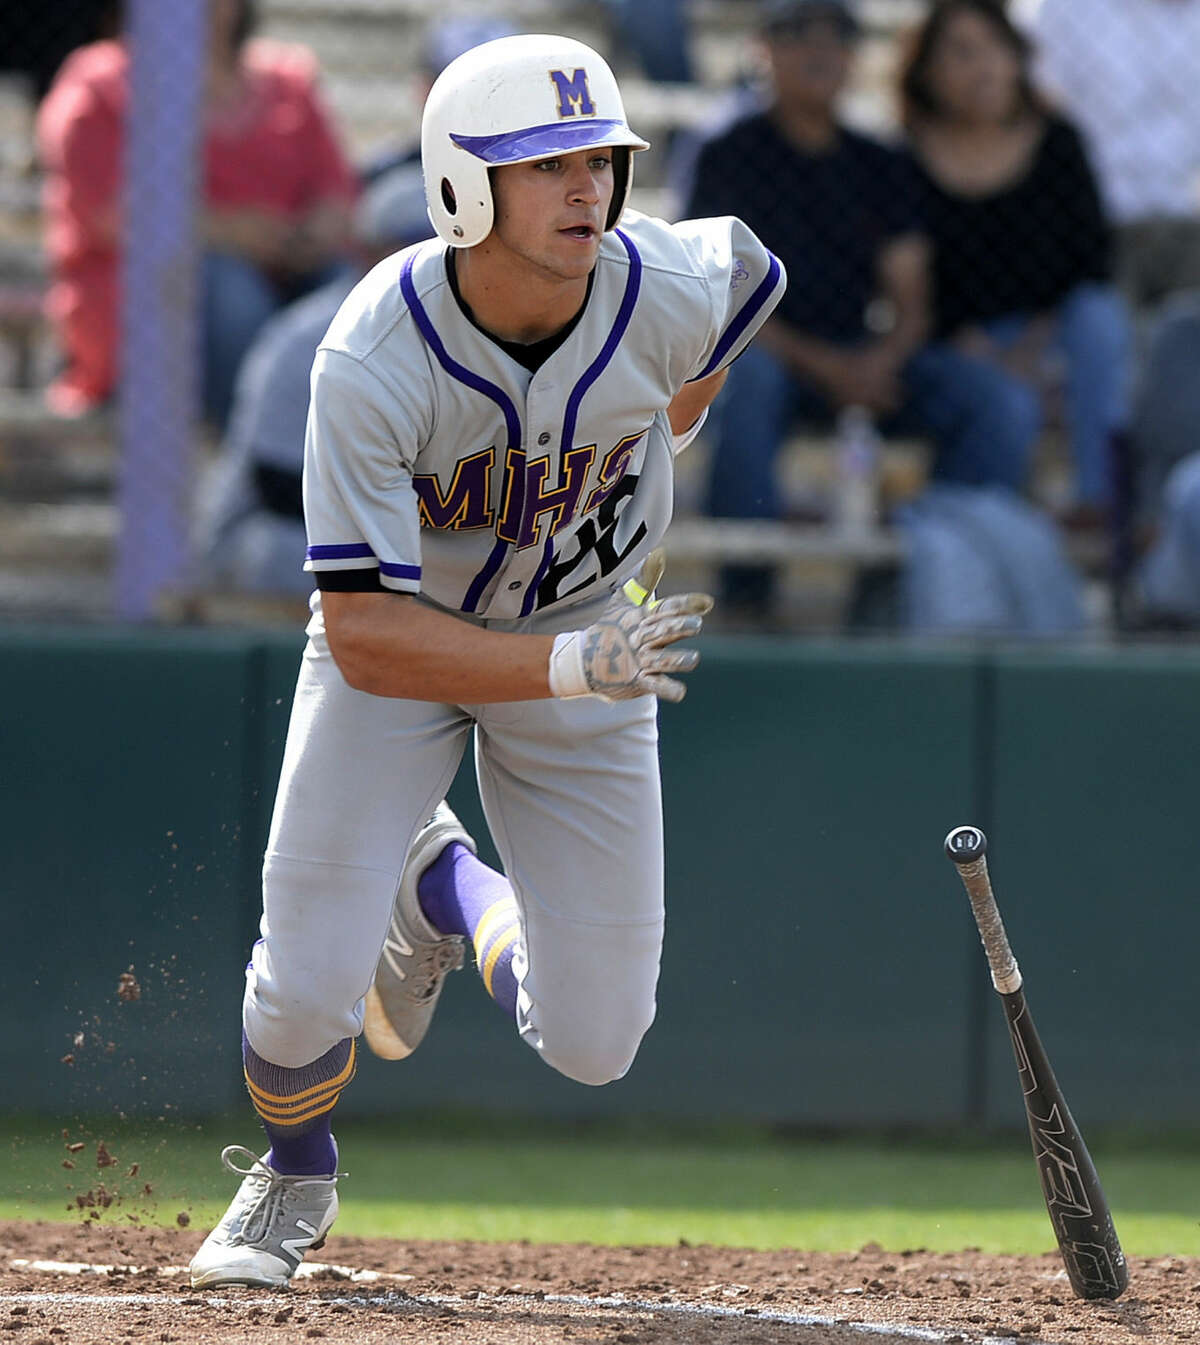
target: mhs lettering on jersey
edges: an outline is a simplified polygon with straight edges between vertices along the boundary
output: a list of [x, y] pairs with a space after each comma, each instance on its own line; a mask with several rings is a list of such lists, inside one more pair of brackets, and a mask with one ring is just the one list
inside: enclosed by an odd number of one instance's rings
[[[489, 619], [520, 618], [624, 582], [662, 538], [671, 515], [675, 447], [667, 407], [684, 384], [715, 373], [737, 357], [773, 309], [786, 283], [779, 263], [743, 224], [733, 218], [665, 223], [627, 211], [620, 227], [604, 235], [586, 304], [570, 336], [532, 373], [469, 320], [449, 285], [445, 245], [435, 239], [389, 258], [361, 281], [333, 322], [316, 356], [306, 449], [305, 494], [310, 571], [377, 568], [379, 585], [394, 592], [421, 593], [441, 606]], [[563, 115], [584, 115], [590, 102], [586, 69], [567, 65], [553, 85]]]
[[[612, 494], [632, 463], [635, 447], [645, 435], [645, 430], [624, 438], [605, 455], [598, 472], [598, 484], [584, 497], [586, 482], [598, 452], [595, 445], [572, 448], [559, 458], [556, 483], [548, 484], [553, 460], [547, 455], [527, 462], [525, 453], [516, 447], [507, 451], [499, 504], [491, 498], [497, 448], [491, 447], [457, 462], [449, 488], [443, 492], [438, 474], [414, 474], [413, 485], [419, 499], [420, 523], [423, 528], [463, 530], [495, 527], [496, 537], [522, 549], [556, 534], [577, 517], [593, 513]], [[541, 521], [549, 515], [548, 529]]]
[[629, 471], [638, 444], [645, 438], [646, 430], [625, 437], [606, 454], [598, 470], [596, 485], [584, 492], [597, 452], [596, 445], [577, 447], [560, 456], [556, 483], [548, 484], [553, 461], [547, 455], [528, 462], [522, 449], [508, 450], [498, 506], [491, 498], [496, 452], [494, 446], [459, 461], [446, 492], [435, 474], [414, 475], [421, 528], [457, 531], [494, 528], [496, 538], [519, 551], [542, 543], [546, 546], [578, 519], [584, 523], [573, 535], [573, 544], [565, 554], [549, 550], [547, 563], [530, 592], [527, 610], [540, 610], [577, 590], [563, 590], [564, 581], [587, 563], [587, 576], [576, 588], [583, 589], [615, 572], [647, 533], [643, 523], [622, 548], [615, 542], [623, 508], [635, 493], [639, 477]]

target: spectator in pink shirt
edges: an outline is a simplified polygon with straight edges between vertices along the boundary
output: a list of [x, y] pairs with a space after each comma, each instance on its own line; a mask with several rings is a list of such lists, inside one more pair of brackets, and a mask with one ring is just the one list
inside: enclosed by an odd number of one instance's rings
[[[213, 0], [203, 135], [201, 238], [203, 242], [202, 305], [205, 412], [219, 428], [226, 422], [240, 359], [265, 320], [286, 303], [328, 276], [343, 252], [357, 182], [316, 90], [316, 60], [305, 48], [253, 40], [254, 0]], [[121, 41], [102, 41], [80, 48], [66, 60], [37, 114], [38, 145], [46, 173], [46, 246], [54, 276], [47, 304], [65, 359], [65, 369], [47, 392], [51, 406], [63, 414], [81, 414], [111, 397], [120, 373], [119, 335], [122, 161], [130, 56]]]

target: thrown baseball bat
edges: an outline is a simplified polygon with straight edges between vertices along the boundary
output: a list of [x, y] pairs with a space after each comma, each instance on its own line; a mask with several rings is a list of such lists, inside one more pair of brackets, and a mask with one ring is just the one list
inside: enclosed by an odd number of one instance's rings
[[1040, 1040], [1025, 999], [1021, 974], [1010, 947], [989, 880], [986, 858], [987, 841], [983, 832], [973, 825], [953, 829], [944, 840], [946, 854], [955, 864], [969, 897], [995, 986], [1003, 1005], [1014, 1050], [1029, 1129], [1047, 1211], [1075, 1294], [1084, 1299], [1116, 1299], [1128, 1286], [1128, 1268], [1096, 1170], [1082, 1136], [1073, 1119]]

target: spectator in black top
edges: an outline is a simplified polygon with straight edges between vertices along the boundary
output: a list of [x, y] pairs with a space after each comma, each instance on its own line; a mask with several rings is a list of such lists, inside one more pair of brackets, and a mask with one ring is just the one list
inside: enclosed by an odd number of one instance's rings
[[1111, 281], [1110, 238], [1097, 187], [1079, 135], [1071, 124], [1049, 113], [1030, 83], [1030, 44], [1006, 14], [1002, 0], [939, 0], [915, 34], [901, 77], [903, 117], [923, 194], [926, 223], [933, 243], [935, 335], [967, 353], [997, 362], [1044, 395], [1057, 367], [1062, 373], [1075, 479], [1072, 512], [1077, 521], [1099, 521], [1112, 505], [1114, 446], [1126, 429], [1130, 339], [1127, 315]]
[[[772, 97], [766, 109], [744, 117], [701, 147], [685, 211], [689, 216], [738, 215], [778, 254], [788, 270], [788, 291], [758, 340], [735, 364], [714, 411], [714, 458], [707, 507], [715, 517], [777, 517], [781, 513], [773, 469], [778, 450], [794, 420], [828, 426], [842, 409], [861, 406], [873, 416], [885, 433], [928, 434], [934, 443], [933, 477], [964, 484], [1000, 483], [1022, 489], [1039, 420], [1036, 401], [1025, 386], [993, 363], [974, 359], [949, 345], [928, 345], [927, 247], [915, 209], [911, 163], [897, 152], [840, 124], [835, 107], [849, 71], [858, 23], [842, 0], [785, 0], [764, 7], [762, 27]], [[771, 598], [772, 572], [740, 569], [725, 575], [725, 599], [752, 614], [765, 614]]]

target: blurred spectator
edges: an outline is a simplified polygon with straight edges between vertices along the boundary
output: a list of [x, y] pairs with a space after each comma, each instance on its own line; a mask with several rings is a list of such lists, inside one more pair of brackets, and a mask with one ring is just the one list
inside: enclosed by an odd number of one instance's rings
[[657, 83], [690, 83], [693, 79], [693, 68], [689, 48], [689, 18], [687, 0], [604, 0], [614, 19], [618, 41], [633, 54], [648, 79]]
[[[343, 245], [357, 185], [316, 91], [316, 62], [305, 48], [249, 40], [255, 18], [253, 0], [213, 0], [204, 128], [202, 297], [204, 406], [218, 428], [226, 421], [240, 359], [264, 321], [284, 304], [326, 278]], [[38, 142], [46, 173], [46, 246], [55, 277], [48, 302], [67, 366], [47, 394], [52, 407], [64, 414], [77, 414], [104, 402], [113, 393], [119, 372], [119, 280], [121, 233], [121, 149], [128, 92], [129, 54], [121, 41], [103, 41], [83, 47], [67, 59], [38, 113]]]
[[353, 221], [357, 267], [282, 310], [265, 325], [242, 363], [229, 431], [200, 510], [198, 547], [204, 584], [238, 592], [302, 596], [311, 592], [311, 576], [304, 573], [305, 537], [301, 492], [304, 441], [309, 398], [309, 375], [315, 350], [341, 304], [362, 275], [391, 252], [432, 235], [426, 209], [420, 165], [401, 165], [376, 180], [361, 198]]
[[1134, 428], [1137, 464], [1138, 529], [1156, 531], [1161, 538], [1145, 561], [1141, 589], [1148, 619], [1187, 620], [1200, 608], [1200, 590], [1187, 597], [1186, 585], [1200, 583], [1194, 564], [1183, 560], [1195, 546], [1196, 524], [1186, 522], [1195, 499], [1194, 473], [1176, 472], [1165, 494], [1164, 485], [1175, 464], [1200, 443], [1200, 403], [1193, 391], [1200, 362], [1200, 323], [1193, 291], [1200, 287], [1200, 0], [1044, 0], [1033, 23], [1041, 46], [1037, 69], [1049, 90], [1085, 130], [1115, 226], [1117, 281], [1139, 318], [1139, 386]]
[[[779, 256], [789, 271], [788, 291], [760, 338], [732, 367], [726, 389], [714, 408], [714, 454], [707, 509], [719, 517], [778, 517], [781, 511], [774, 470], [779, 448], [795, 420], [828, 427], [842, 408], [859, 405], [876, 417], [885, 433], [926, 434], [933, 440], [933, 478], [968, 485], [995, 483], [1021, 490], [1038, 427], [1036, 402], [1026, 387], [993, 363], [974, 359], [949, 345], [928, 345], [927, 248], [914, 207], [912, 167], [899, 153], [838, 123], [836, 104], [848, 76], [858, 26], [848, 5], [832, 0], [789, 0], [764, 7], [762, 25], [771, 91], [769, 108], [745, 117], [701, 148], [686, 213], [695, 216], [733, 214], [742, 217]], [[752, 616], [769, 610], [774, 574], [763, 568], [737, 568], [724, 574], [725, 600]], [[882, 301], [889, 315], [887, 325], [867, 323]]]
[[1124, 306], [1110, 282], [1110, 238], [1096, 184], [1079, 136], [1071, 123], [1049, 114], [1030, 83], [1030, 44], [1006, 14], [1002, 0], [938, 0], [914, 36], [901, 76], [903, 115], [924, 197], [926, 222], [934, 245], [935, 334], [964, 352], [1006, 368], [1044, 396], [1055, 356], [1062, 367], [1074, 476], [1073, 519], [1098, 523], [1112, 508], [1116, 447], [1128, 427], [1129, 324]]
[[[431, 20], [425, 30], [413, 83], [413, 97], [418, 118], [434, 82], [445, 67], [467, 51], [486, 42], [516, 34], [516, 29], [504, 19], [475, 16], [454, 16]], [[388, 145], [368, 159], [362, 170], [363, 181], [369, 184], [398, 165], [421, 161], [419, 138], [399, 145]]]
[[1085, 132], [1109, 210], [1117, 228], [1118, 282], [1136, 307], [1153, 306], [1174, 290], [1200, 286], [1200, 0], [1043, 0], [1035, 18], [1039, 79]]
[[897, 509], [897, 524], [906, 541], [906, 562], [898, 586], [898, 621], [908, 630], [930, 635], [973, 634], [992, 632], [1059, 638], [1080, 632], [1086, 625], [1082, 583], [1064, 549], [1062, 533], [1047, 514], [1011, 491], [998, 487], [970, 487], [934, 482], [918, 497]]
[[1135, 405], [1134, 432], [1141, 460], [1137, 525], [1138, 541], [1148, 545], [1136, 573], [1130, 614], [1133, 624], [1155, 628], [1200, 627], [1200, 378], [1200, 288], [1177, 294], [1165, 302], [1150, 337]]
[[1141, 563], [1137, 576], [1138, 624], [1151, 628], [1200, 629], [1200, 452], [1194, 452], [1177, 464], [1169, 474], [1163, 494], [1156, 536]]

